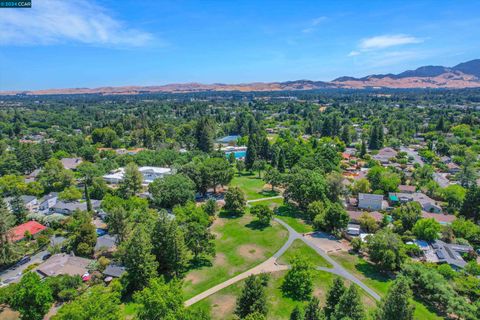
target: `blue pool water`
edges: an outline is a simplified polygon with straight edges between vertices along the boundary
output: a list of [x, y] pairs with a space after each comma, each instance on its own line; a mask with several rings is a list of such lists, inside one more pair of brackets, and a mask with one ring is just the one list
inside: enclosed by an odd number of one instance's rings
[[[233, 152], [234, 154], [236, 159], [245, 158], [246, 156], [246, 151], [235, 151]], [[227, 152], [226, 153], [227, 158], [232, 152]]]

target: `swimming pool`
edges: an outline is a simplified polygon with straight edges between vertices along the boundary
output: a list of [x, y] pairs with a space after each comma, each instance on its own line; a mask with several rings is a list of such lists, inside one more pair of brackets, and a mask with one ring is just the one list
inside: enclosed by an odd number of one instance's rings
[[[246, 151], [235, 151], [232, 153], [234, 153], [236, 159], [238, 159], [245, 158], [246, 156]], [[232, 152], [227, 152], [225, 153], [228, 158], [229, 156]]]

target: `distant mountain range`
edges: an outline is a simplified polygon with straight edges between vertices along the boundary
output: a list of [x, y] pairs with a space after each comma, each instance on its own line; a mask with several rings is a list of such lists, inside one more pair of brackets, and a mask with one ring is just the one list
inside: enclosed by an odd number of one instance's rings
[[462, 63], [453, 67], [433, 66], [425, 66], [412, 70], [408, 70], [398, 74], [385, 74], [371, 75], [359, 78], [344, 76], [329, 82], [304, 80], [282, 82], [230, 84], [207, 84], [193, 83], [171, 84], [156, 86], [135, 86], [113, 87], [87, 88], [53, 89], [28, 91], [0, 91], [0, 95], [14, 95], [18, 94], [29, 95], [68, 94], [92, 94], [115, 95], [150, 93], [184, 93], [216, 91], [239, 91], [243, 92], [266, 91], [304, 90], [325, 89], [355, 89], [378, 88], [467, 88], [480, 87], [480, 58]]

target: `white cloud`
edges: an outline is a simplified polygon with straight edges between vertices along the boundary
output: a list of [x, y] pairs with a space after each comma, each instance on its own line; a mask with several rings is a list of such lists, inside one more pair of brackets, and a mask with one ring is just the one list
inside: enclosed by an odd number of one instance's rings
[[347, 55], [350, 56], [356, 56], [362, 54], [358, 51], [354, 51], [356, 50], [352, 51]]
[[313, 19], [309, 22], [309, 26], [303, 29], [302, 32], [305, 33], [310, 33], [315, 31], [317, 26], [319, 25], [328, 19], [326, 16], [321, 16], [314, 19]]
[[397, 35], [385, 35], [368, 38], [361, 40], [359, 47], [362, 50], [370, 50], [381, 49], [396, 46], [419, 43], [424, 41], [415, 37], [401, 34]]
[[104, 8], [99, 6], [88, 0], [38, 0], [33, 2], [32, 9], [8, 9], [8, 14], [1, 15], [0, 24], [0, 45], [27, 45], [40, 44], [44, 45], [68, 42], [76, 42], [95, 45], [130, 47], [142, 46], [154, 40], [153, 36], [146, 32], [129, 27], [124, 23], [116, 19]]

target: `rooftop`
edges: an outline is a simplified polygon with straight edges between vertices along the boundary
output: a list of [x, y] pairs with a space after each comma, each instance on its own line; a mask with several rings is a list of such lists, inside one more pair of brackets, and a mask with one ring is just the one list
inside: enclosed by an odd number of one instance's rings
[[41, 265], [37, 267], [36, 271], [45, 277], [50, 276], [54, 276], [63, 274], [83, 276], [88, 271], [87, 267], [93, 260], [88, 259], [80, 257], [68, 255], [68, 254], [63, 253], [61, 254], [56, 254], [51, 257]]
[[27, 231], [32, 235], [34, 235], [47, 229], [48, 228], [35, 221], [29, 221], [25, 223], [15, 227], [10, 230], [11, 233], [10, 237], [11, 241], [17, 241], [22, 240], [25, 236], [25, 232], [28, 232]]

